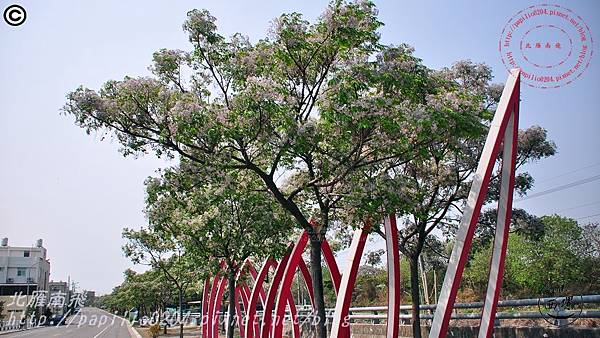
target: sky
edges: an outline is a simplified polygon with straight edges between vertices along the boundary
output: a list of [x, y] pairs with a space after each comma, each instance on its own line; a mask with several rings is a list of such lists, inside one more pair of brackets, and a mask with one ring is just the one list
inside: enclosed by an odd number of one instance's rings
[[[216, 17], [220, 32], [227, 37], [239, 31], [255, 41], [265, 36], [272, 19], [285, 12], [300, 12], [309, 20], [315, 20], [326, 6], [328, 1], [43, 1], [23, 0], [18, 2], [27, 10], [27, 21], [15, 28], [0, 20], [0, 237], [8, 237], [10, 246], [31, 246], [39, 238], [43, 239], [51, 264], [51, 280], [66, 280], [69, 276], [85, 289], [106, 293], [122, 281], [123, 271], [132, 265], [122, 252], [122, 227], [140, 227], [146, 223], [143, 213], [144, 191], [143, 181], [160, 167], [171, 165], [150, 155], [136, 158], [121, 156], [117, 141], [101, 140], [97, 135], [89, 135], [74, 125], [72, 119], [60, 114], [67, 93], [81, 85], [97, 89], [108, 79], [147, 75], [153, 52], [162, 48], [189, 50], [190, 46], [181, 28], [187, 12], [194, 8], [206, 8]], [[386, 25], [380, 29], [383, 42], [389, 44], [409, 43], [427, 67], [438, 69], [464, 59], [485, 63], [493, 69], [496, 82], [505, 82], [507, 73], [497, 48], [503, 26], [515, 13], [536, 2], [519, 1], [376, 1], [380, 19]], [[578, 80], [564, 87], [548, 90], [523, 86], [521, 94], [520, 128], [537, 124], [547, 129], [549, 137], [558, 145], [558, 155], [526, 168], [537, 181], [532, 194], [600, 175], [600, 111], [597, 107], [600, 90], [600, 60], [594, 55], [589, 66]], [[560, 213], [584, 222], [600, 220], [600, 180], [593, 181], [519, 202], [514, 205], [538, 215]], [[600, 2], [593, 0], [555, 2], [581, 15], [589, 27], [593, 38], [600, 38]], [[15, 2], [0, 0], [0, 11]], [[600, 46], [594, 41], [596, 51]]]

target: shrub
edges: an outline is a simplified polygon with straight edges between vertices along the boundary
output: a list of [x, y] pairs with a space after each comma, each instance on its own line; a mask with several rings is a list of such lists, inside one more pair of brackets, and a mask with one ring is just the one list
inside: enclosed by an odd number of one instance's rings
[[149, 331], [152, 337], [154, 338], [158, 337], [160, 330], [160, 325], [158, 324], [154, 324], [149, 327]]

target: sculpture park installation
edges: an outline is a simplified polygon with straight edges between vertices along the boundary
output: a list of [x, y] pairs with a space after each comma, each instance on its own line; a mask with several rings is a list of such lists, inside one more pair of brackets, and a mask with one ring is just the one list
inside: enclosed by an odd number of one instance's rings
[[475, 229], [484, 199], [487, 192], [490, 178], [502, 143], [503, 147], [502, 154], [501, 183], [494, 243], [484, 307], [480, 324], [479, 338], [491, 337], [497, 304], [501, 288], [511, 215], [514, 184], [518, 129], [518, 121], [520, 94], [520, 70], [514, 69], [511, 73], [505, 86], [488, 134], [477, 168], [468, 197], [443, 283], [430, 332], [429, 338], [441, 338], [446, 337], [448, 326], [456, 296], [470, 249]]
[[[496, 160], [502, 148], [501, 183], [497, 222], [486, 296], [480, 324], [479, 338], [491, 337], [498, 299], [500, 294], [511, 214], [514, 185], [520, 91], [520, 71], [516, 69], [511, 71], [492, 122], [472, 184], [464, 210], [429, 334], [429, 338], [442, 338], [446, 337], [456, 296], [472, 242], [475, 229]], [[284, 320], [288, 309], [294, 338], [301, 338], [296, 308], [291, 290], [294, 275], [299, 271], [309, 291], [309, 297], [314, 306], [309, 270], [302, 256], [308, 241], [308, 235], [305, 231], [279, 262], [271, 259], [265, 260], [258, 272], [251, 261], [245, 261], [245, 266], [237, 277], [239, 281], [246, 272], [253, 282], [252, 288], [243, 284], [236, 288], [236, 315], [241, 338], [279, 338], [283, 336]], [[355, 230], [349, 251], [347, 269], [341, 274], [332, 251], [327, 242], [323, 241], [322, 252], [330, 272], [337, 298], [333, 316], [330, 338], [350, 338], [349, 311], [352, 293], [366, 241], [369, 234], [370, 224], [366, 223], [362, 228]], [[398, 233], [395, 214], [391, 214], [383, 220], [385, 237], [388, 278], [388, 296], [386, 329], [387, 337], [397, 337], [399, 328], [400, 284]], [[227, 285], [226, 277], [218, 274], [211, 281], [207, 279], [204, 284], [202, 311], [202, 338], [218, 338], [218, 318], [223, 294]], [[272, 268], [275, 272], [267, 291], [263, 286], [267, 275]], [[257, 315], [257, 307], [260, 301], [262, 308], [262, 316]]]

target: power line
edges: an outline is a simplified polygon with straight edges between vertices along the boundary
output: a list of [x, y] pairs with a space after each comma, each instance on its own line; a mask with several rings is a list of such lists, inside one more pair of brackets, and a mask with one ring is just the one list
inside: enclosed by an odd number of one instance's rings
[[558, 175], [543, 179], [544, 180], [538, 180], [537, 183], [541, 183], [545, 182], [561, 177], [577, 172], [594, 167], [600, 165], [600, 162], [578, 168]]
[[566, 211], [572, 210], [584, 207], [594, 205], [600, 203], [600, 199], [599, 201], [592, 202], [590, 203], [582, 204], [567, 208], [556, 211], [556, 213], [560, 213]]
[[576, 181], [545, 190], [519, 199], [516, 199], [515, 202], [519, 202], [525, 200], [549, 194], [555, 192], [567, 189], [573, 187], [591, 182], [600, 179], [600, 174], [594, 176]]
[[576, 220], [584, 219], [593, 217], [598, 216], [600, 216], [600, 213], [596, 213], [598, 214], [594, 214], [582, 217], [576, 218]]

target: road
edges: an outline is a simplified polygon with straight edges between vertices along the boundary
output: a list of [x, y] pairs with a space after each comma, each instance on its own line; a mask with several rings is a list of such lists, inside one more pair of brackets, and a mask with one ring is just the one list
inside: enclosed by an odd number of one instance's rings
[[13, 333], [2, 336], [2, 338], [7, 337], [46, 338], [60, 337], [61, 338], [131, 338], [126, 321], [97, 308], [83, 308], [79, 314], [69, 317], [66, 325], [55, 327], [46, 327]]

